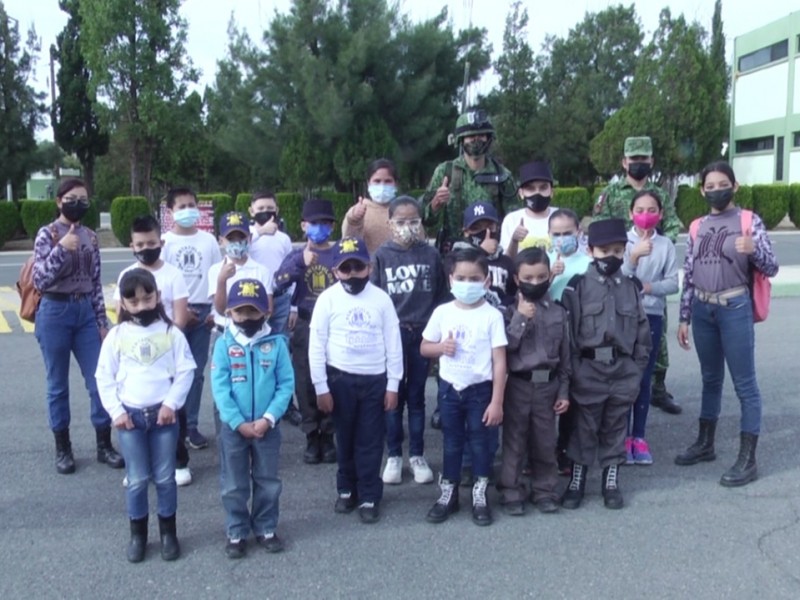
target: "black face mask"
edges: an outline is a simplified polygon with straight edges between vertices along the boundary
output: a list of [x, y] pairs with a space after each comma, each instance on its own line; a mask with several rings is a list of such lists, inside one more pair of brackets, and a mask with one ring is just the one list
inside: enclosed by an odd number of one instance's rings
[[599, 273], [605, 277], [609, 277], [615, 274], [621, 267], [623, 263], [623, 259], [615, 256], [608, 256], [603, 258], [595, 258], [595, 264]]
[[518, 288], [523, 297], [528, 301], [533, 302], [537, 301], [543, 297], [550, 287], [550, 280], [546, 280], [538, 284], [534, 284], [529, 282], [519, 282]]
[[68, 221], [75, 223], [79, 222], [85, 216], [90, 206], [79, 202], [67, 203], [62, 202], [60, 212]]
[[346, 280], [341, 280], [342, 288], [348, 293], [352, 295], [357, 295], [363, 291], [369, 279], [368, 274], [367, 276], [359, 277], [352, 276]]
[[724, 210], [729, 205], [733, 198], [734, 192], [732, 188], [728, 188], [705, 192], [705, 201], [713, 208], [719, 210]]
[[140, 326], [147, 327], [161, 318], [159, 307], [157, 305], [155, 308], [142, 310], [135, 314], [131, 314], [131, 321]]
[[637, 181], [641, 181], [647, 178], [652, 173], [652, 165], [648, 162], [631, 162], [628, 166], [628, 175]]
[[234, 323], [237, 327], [246, 337], [251, 338], [262, 329], [266, 320], [266, 315], [256, 319], [250, 319]]
[[270, 211], [265, 211], [256, 213], [253, 218], [259, 225], [263, 225], [275, 217], [277, 222], [277, 213]]
[[141, 263], [147, 266], [151, 266], [159, 260], [161, 252], [161, 246], [156, 248], [147, 248], [133, 253], [134, 257]]
[[548, 208], [551, 201], [551, 197], [537, 193], [530, 196], [527, 196], [523, 198], [527, 208], [537, 213], [542, 212]]
[[486, 155], [491, 144], [491, 138], [484, 141], [474, 141], [467, 143], [468, 142], [463, 143], [463, 148], [465, 155], [475, 158]]

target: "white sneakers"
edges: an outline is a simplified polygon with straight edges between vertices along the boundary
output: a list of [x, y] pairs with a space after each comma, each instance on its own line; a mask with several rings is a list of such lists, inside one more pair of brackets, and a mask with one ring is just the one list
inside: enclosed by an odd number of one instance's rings
[[175, 468], [175, 478], [177, 486], [181, 487], [190, 485], [192, 482], [192, 477], [190, 469], [187, 467], [183, 468]]
[[[415, 482], [420, 484], [431, 483], [434, 479], [434, 475], [426, 460], [423, 456], [412, 456], [409, 460], [410, 466]], [[402, 483], [402, 475], [403, 461], [402, 457], [388, 457], [387, 461], [382, 474], [382, 479], [385, 484], [390, 484], [394, 485]]]

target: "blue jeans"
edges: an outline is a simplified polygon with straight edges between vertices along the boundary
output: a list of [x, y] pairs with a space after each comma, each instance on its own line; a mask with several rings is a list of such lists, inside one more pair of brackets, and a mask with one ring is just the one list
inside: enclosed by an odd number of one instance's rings
[[386, 374], [372, 375], [356, 375], [328, 367], [328, 384], [334, 401], [333, 422], [335, 430], [338, 468], [337, 475], [337, 489], [338, 493], [355, 492], [360, 502], [381, 502], [383, 490], [383, 483], [380, 477], [380, 469], [383, 453], [385, 426], [385, 416], [384, 401], [387, 384]]
[[651, 381], [656, 362], [660, 352], [661, 339], [663, 334], [664, 322], [663, 315], [647, 315], [650, 328], [652, 347], [648, 362], [643, 373], [638, 396], [631, 410], [629, 418], [629, 435], [636, 438], [644, 438], [647, 418], [649, 410], [652, 392]]
[[[219, 449], [221, 476], [221, 493], [223, 506], [226, 514], [226, 532], [230, 539], [245, 539], [251, 531], [257, 536], [274, 533], [277, 526], [279, 514], [279, 499], [282, 489], [282, 483], [278, 476], [278, 468], [281, 439], [280, 425], [270, 429], [263, 438], [246, 438], [226, 424], [222, 422], [219, 434]], [[248, 503], [251, 499], [252, 489], [252, 510], [248, 510]]]
[[185, 335], [197, 367], [194, 374], [192, 385], [187, 395], [184, 408], [186, 412], [187, 425], [188, 429], [196, 429], [198, 425], [201, 400], [204, 382], [204, 373], [209, 355], [211, 331], [205, 322], [211, 310], [211, 304], [190, 304], [189, 308], [197, 317], [200, 321], [194, 327], [186, 330]]
[[273, 312], [268, 322], [272, 333], [278, 333], [287, 334], [287, 324], [290, 311], [292, 293], [284, 293], [281, 295], [273, 298]]
[[473, 461], [472, 468], [475, 477], [489, 477], [491, 467], [492, 455], [490, 451], [490, 428], [482, 423], [483, 416], [491, 400], [492, 392], [492, 382], [488, 381], [470, 386], [459, 392], [449, 383], [441, 378], [440, 408], [443, 436], [443, 478], [455, 483], [460, 482], [462, 461], [465, 445], [469, 445]]
[[128, 485], [126, 492], [126, 501], [129, 519], [140, 519], [148, 516], [148, 483], [152, 479], [156, 487], [158, 516], [169, 517], [176, 513], [177, 505], [177, 488], [175, 480], [175, 452], [179, 427], [177, 421], [170, 425], [157, 425], [158, 413], [161, 403], [142, 409], [125, 407], [133, 422], [134, 430], [118, 429], [118, 439], [125, 462]]
[[402, 444], [404, 439], [403, 418], [404, 407], [407, 407], [408, 415], [409, 456], [422, 456], [424, 452], [425, 402], [425, 387], [431, 362], [420, 354], [423, 326], [413, 328], [401, 327], [401, 333], [404, 361], [403, 377], [400, 384], [397, 409], [386, 412], [386, 423], [388, 456], [393, 457], [402, 457]]
[[42, 298], [36, 315], [35, 334], [43, 356], [46, 372], [49, 425], [52, 431], [61, 431], [69, 428], [71, 419], [69, 397], [69, 372], [71, 353], [76, 357], [90, 398], [90, 413], [92, 425], [96, 428], [110, 427], [111, 420], [101, 403], [97, 390], [95, 375], [101, 344], [95, 313], [90, 297], [86, 296], [78, 300], [73, 299], [64, 301]]
[[692, 304], [692, 321], [693, 337], [701, 367], [702, 383], [702, 393], [701, 418], [716, 421], [720, 415], [725, 362], [727, 363], [741, 407], [741, 429], [743, 433], [760, 434], [762, 402], [755, 375], [753, 314], [750, 296], [746, 294], [729, 300], [727, 306], [705, 303], [695, 299]]

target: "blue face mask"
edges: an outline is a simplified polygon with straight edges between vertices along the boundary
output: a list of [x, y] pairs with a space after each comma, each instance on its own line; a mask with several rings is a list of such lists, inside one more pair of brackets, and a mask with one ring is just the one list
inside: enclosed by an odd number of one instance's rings
[[486, 290], [483, 282], [457, 281], [451, 281], [451, 292], [456, 299], [464, 304], [471, 305], [476, 303], [485, 296]]
[[319, 224], [309, 223], [306, 229], [306, 235], [309, 240], [316, 244], [321, 244], [329, 239], [333, 231], [333, 225], [320, 223]]
[[189, 228], [195, 226], [200, 217], [200, 211], [196, 208], [186, 208], [173, 212], [173, 219], [180, 227]]
[[228, 242], [225, 250], [228, 257], [235, 259], [241, 259], [248, 253], [249, 245], [247, 241], [239, 241], [237, 242]]
[[578, 241], [577, 236], [573, 234], [558, 236], [551, 236], [551, 239], [553, 250], [557, 253], [568, 256], [576, 252], [578, 248]]
[[368, 189], [370, 198], [377, 203], [382, 204], [386, 204], [396, 197], [396, 186], [393, 184], [369, 184]]

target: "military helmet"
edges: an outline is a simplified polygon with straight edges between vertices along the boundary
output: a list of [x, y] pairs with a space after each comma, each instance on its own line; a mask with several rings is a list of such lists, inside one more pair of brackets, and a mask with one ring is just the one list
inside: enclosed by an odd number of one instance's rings
[[488, 114], [485, 110], [479, 109], [466, 112], [460, 115], [457, 120], [454, 135], [457, 142], [465, 137], [473, 135], [487, 134], [491, 137], [494, 136], [495, 130], [489, 118]]

